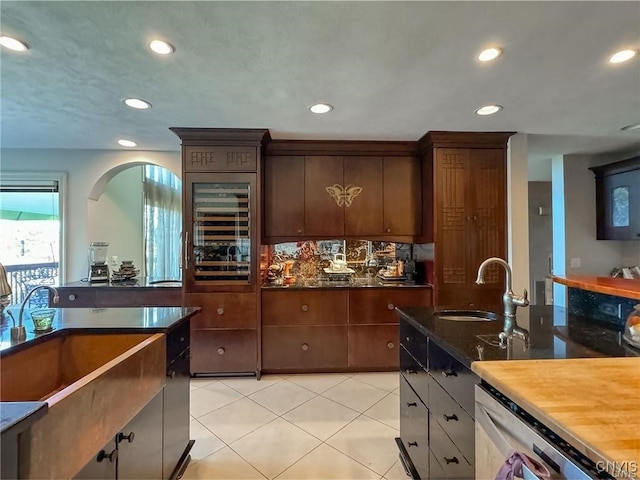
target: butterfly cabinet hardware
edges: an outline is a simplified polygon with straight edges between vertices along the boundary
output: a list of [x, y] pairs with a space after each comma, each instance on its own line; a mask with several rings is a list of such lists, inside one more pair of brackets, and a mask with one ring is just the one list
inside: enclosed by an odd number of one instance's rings
[[331, 186], [325, 187], [325, 189], [334, 200], [339, 207], [343, 206], [350, 207], [354, 199], [362, 192], [363, 188], [350, 184], [345, 187], [339, 184], [335, 184]]

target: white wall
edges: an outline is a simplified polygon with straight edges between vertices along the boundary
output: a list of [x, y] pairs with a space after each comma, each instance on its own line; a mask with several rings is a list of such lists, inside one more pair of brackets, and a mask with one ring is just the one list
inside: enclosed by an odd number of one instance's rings
[[529, 292], [533, 292], [530, 284], [529, 265], [528, 175], [528, 146], [526, 134], [517, 134], [510, 137], [509, 141], [507, 174], [508, 222], [508, 242], [509, 262], [513, 271], [512, 283], [514, 292], [518, 295], [522, 294], [522, 289], [526, 288]]
[[118, 269], [122, 260], [132, 260], [134, 264], [140, 271], [140, 275], [144, 277], [143, 218], [143, 202], [142, 183], [143, 167], [136, 165], [121, 172], [109, 181], [104, 192], [97, 201], [92, 200], [88, 201], [88, 231], [89, 241], [104, 241], [109, 242], [108, 257], [117, 256], [118, 260], [117, 265], [110, 264], [111, 271]]
[[[96, 200], [89, 200], [91, 192], [102, 192], [112, 176], [128, 164], [152, 163], [165, 167], [181, 178], [181, 155], [179, 151], [171, 152], [76, 150], [5, 149], [1, 150], [0, 173], [8, 172], [37, 171], [47, 170], [54, 171], [62, 171], [67, 173], [67, 185], [65, 211], [61, 213], [65, 217], [67, 241], [63, 257], [66, 267], [65, 278], [61, 279], [62, 283], [78, 280], [87, 276], [87, 251], [89, 243], [93, 240], [89, 235], [89, 203]], [[102, 188], [94, 188], [97, 183], [101, 184]]]

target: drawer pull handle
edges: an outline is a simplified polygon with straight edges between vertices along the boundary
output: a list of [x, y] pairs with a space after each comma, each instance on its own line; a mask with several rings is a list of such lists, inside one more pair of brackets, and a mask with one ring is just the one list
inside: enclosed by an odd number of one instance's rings
[[407, 342], [412, 342], [413, 339], [411, 338], [413, 337], [407, 336], [406, 339]]
[[395, 307], [393, 303], [389, 303], [387, 306], [387, 308], [388, 310], [393, 311]]
[[68, 297], [69, 301], [73, 301], [77, 298], [75, 294], [70, 294]]
[[125, 435], [124, 433], [120, 432], [117, 436], [117, 443], [120, 443], [127, 439], [128, 443], [132, 443], [134, 440], [135, 436], [134, 432], [130, 432], [129, 435]]
[[387, 345], [388, 349], [393, 349], [395, 346], [393, 342], [388, 342]]
[[410, 375], [412, 374], [416, 374], [417, 373], [416, 370], [410, 369], [406, 369], [405, 372]]
[[417, 402], [407, 402], [407, 407], [417, 407]]
[[450, 458], [444, 457], [446, 464], [454, 463], [455, 464], [459, 464], [459, 459], [458, 461], [457, 457]]
[[303, 351], [307, 351], [309, 348], [309, 347], [307, 343], [303, 343], [301, 347], [301, 348]]
[[220, 307], [217, 310], [217, 314], [219, 315], [223, 315], [224, 313], [224, 308]]
[[115, 449], [114, 450], [107, 454], [105, 450], [101, 450], [98, 454], [96, 460], [100, 463], [103, 461], [108, 459], [110, 462], [114, 462], [117, 460], [118, 456], [118, 451], [119, 450]]
[[225, 348], [221, 347], [220, 346], [217, 350], [217, 352], [220, 356], [221, 355], [225, 354]]
[[408, 446], [411, 447], [413, 446], [416, 447], [418, 446], [418, 443], [416, 442], [408, 442]]
[[308, 305], [304, 304], [301, 306], [301, 310], [304, 312], [307, 312], [309, 309]]
[[451, 370], [444, 370], [443, 369], [442, 374], [444, 377], [457, 377], [457, 373], [455, 371]]
[[171, 370], [170, 372], [169, 370], [168, 376], [172, 379], [174, 379], [176, 375], [176, 371], [175, 370]]
[[454, 414], [453, 415], [449, 415], [443, 414], [444, 419], [448, 422], [449, 421], [458, 421], [458, 417]]

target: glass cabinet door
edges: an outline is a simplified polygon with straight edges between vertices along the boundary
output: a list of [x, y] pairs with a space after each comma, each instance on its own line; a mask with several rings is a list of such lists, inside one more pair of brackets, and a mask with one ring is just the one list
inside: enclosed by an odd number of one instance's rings
[[189, 184], [191, 197], [189, 204], [191, 211], [189, 229], [193, 237], [187, 241], [187, 251], [191, 250], [191, 259], [187, 261], [191, 269], [191, 285], [196, 286], [247, 286], [253, 284], [252, 271], [252, 254], [253, 250], [252, 239], [254, 232], [253, 206], [255, 202], [253, 198], [255, 181], [251, 177], [242, 182], [242, 175], [215, 175], [215, 177], [230, 181], [207, 182], [207, 174], [200, 176], [201, 182], [196, 178]]

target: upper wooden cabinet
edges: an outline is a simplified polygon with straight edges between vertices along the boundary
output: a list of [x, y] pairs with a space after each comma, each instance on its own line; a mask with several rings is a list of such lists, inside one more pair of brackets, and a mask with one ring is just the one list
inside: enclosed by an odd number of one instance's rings
[[477, 133], [429, 132], [421, 141], [424, 162], [422, 168], [430, 174], [426, 178], [425, 191], [430, 191], [432, 198], [424, 201], [425, 222], [430, 226], [427, 241], [434, 241], [434, 303], [439, 306], [467, 308], [501, 308], [504, 277], [502, 269], [493, 264], [486, 270], [484, 286], [475, 284], [478, 266], [488, 257], [506, 258], [507, 223], [506, 166], [506, 147], [510, 133]]
[[264, 172], [264, 228], [265, 244], [299, 238], [356, 238], [383, 239], [410, 242], [421, 230], [421, 183], [420, 164], [414, 154], [415, 142], [318, 142], [272, 141], [267, 148]]
[[595, 174], [596, 190], [596, 216], [597, 240], [640, 240], [640, 156], [618, 162], [590, 168]]

